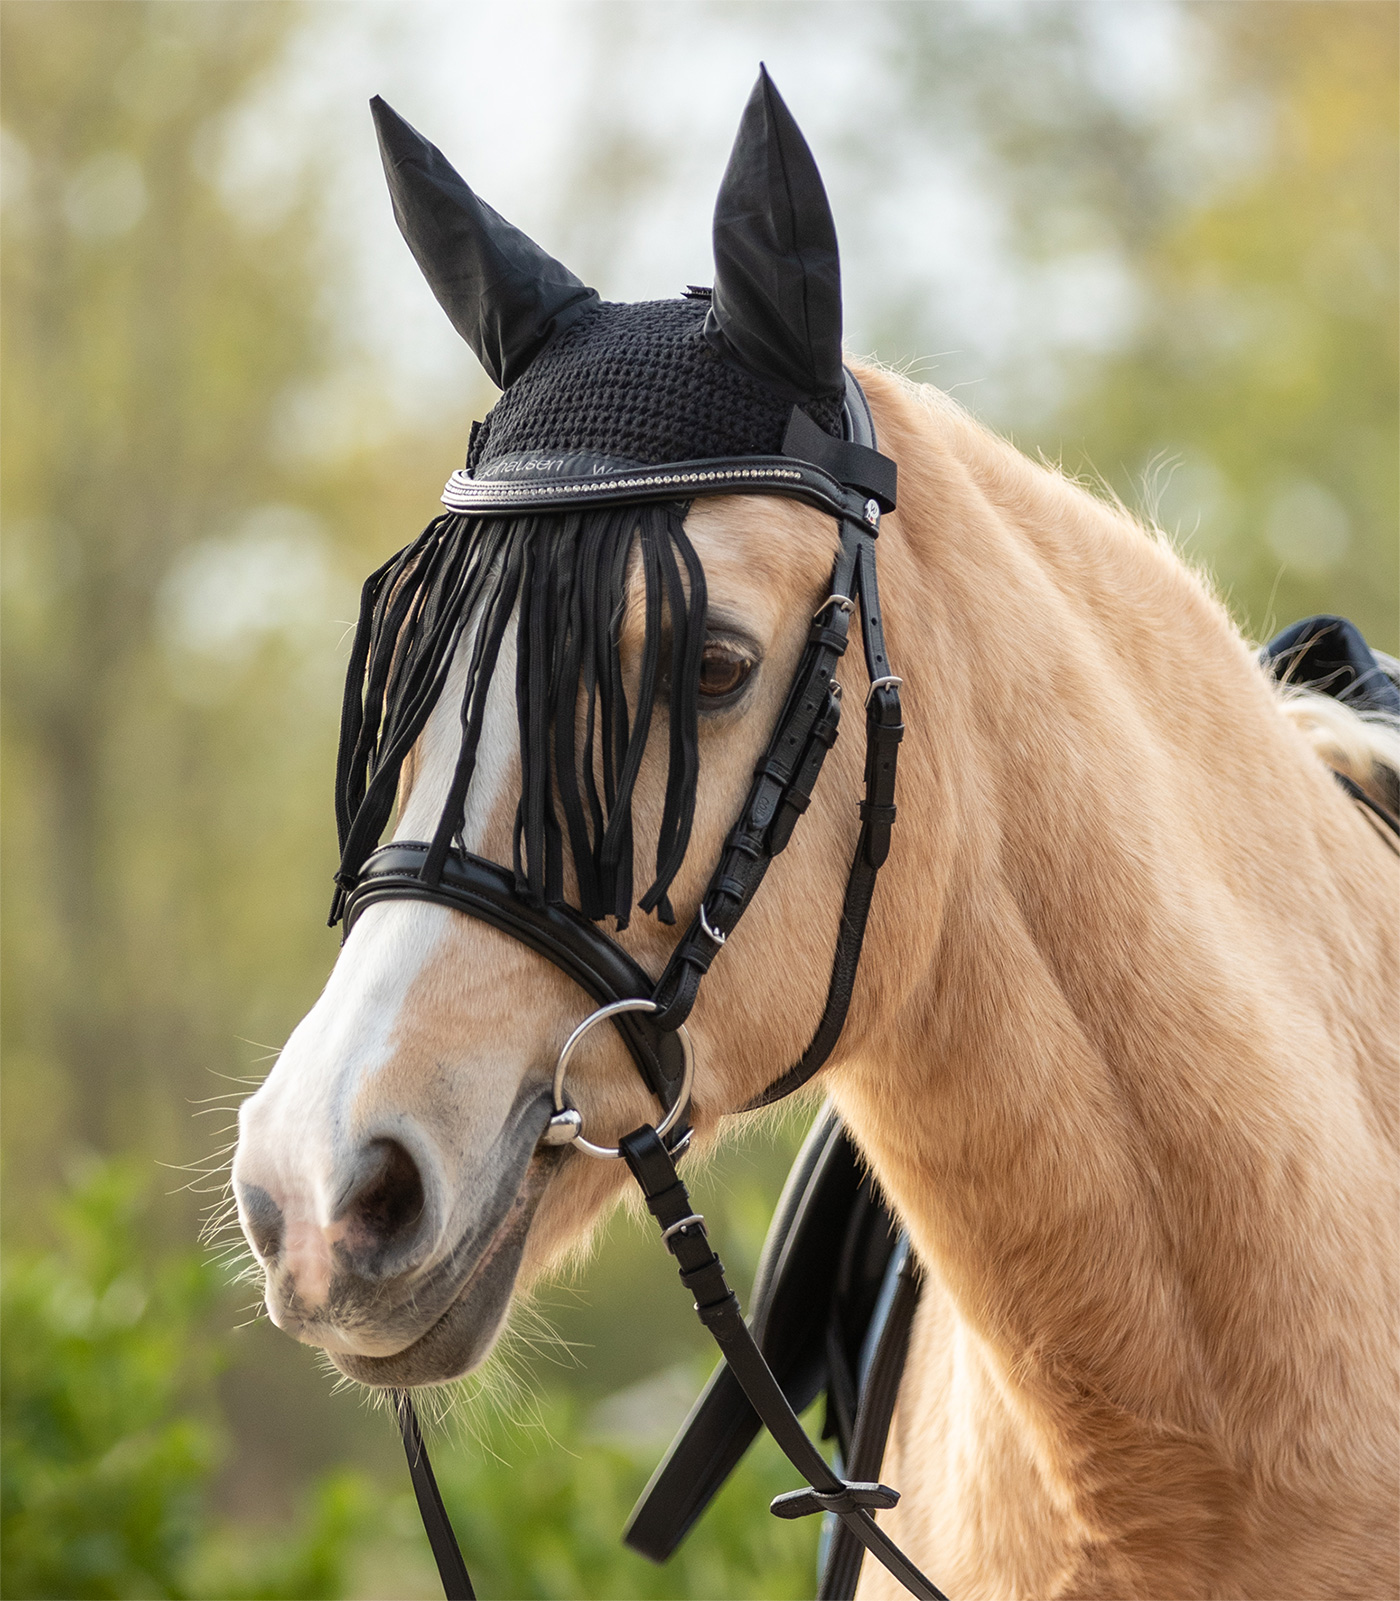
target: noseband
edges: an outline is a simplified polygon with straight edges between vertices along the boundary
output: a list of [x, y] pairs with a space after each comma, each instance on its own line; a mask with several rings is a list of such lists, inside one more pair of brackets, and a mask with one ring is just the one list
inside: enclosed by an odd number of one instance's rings
[[[509, 479], [453, 474], [442, 497], [449, 510], [477, 515], [565, 510], [611, 503], [630, 505], [734, 493], [779, 495], [802, 501], [835, 517], [840, 538], [826, 597], [815, 613], [782, 711], [695, 915], [656, 980], [593, 922], [569, 905], [537, 904], [519, 893], [513, 871], [455, 845], [435, 872], [429, 843], [397, 840], [373, 852], [353, 880], [341, 883], [333, 918], [343, 917], [345, 937], [368, 906], [388, 900], [425, 900], [482, 920], [550, 960], [596, 1002], [561, 1051], [554, 1078], [554, 1112], [541, 1144], [574, 1145], [588, 1155], [626, 1160], [696, 1303], [741, 1389], [809, 1486], [776, 1498], [773, 1513], [788, 1518], [828, 1511], [915, 1596], [938, 1601], [943, 1597], [876, 1525], [870, 1510], [894, 1505], [898, 1493], [881, 1484], [842, 1480], [810, 1442], [749, 1329], [674, 1164], [691, 1137], [687, 1114], [693, 1059], [685, 1027], [701, 985], [806, 808], [841, 719], [841, 692], [834, 675], [858, 607], [869, 688], [865, 699], [866, 755], [860, 834], [848, 877], [825, 1007], [803, 1054], [743, 1109], [770, 1105], [805, 1084], [827, 1060], [840, 1037], [850, 1003], [876, 878], [890, 846], [898, 749], [903, 733], [899, 685], [887, 655], [877, 583], [876, 546], [881, 514], [895, 509], [896, 465], [878, 452], [869, 405], [855, 377], [846, 371], [842, 440], [834, 439], [794, 406], [780, 456], [749, 456], [635, 469], [559, 456], [512, 460]], [[564, 1097], [566, 1066], [583, 1031], [610, 1020], [665, 1115], [606, 1148], [582, 1138], [582, 1118]], [[441, 1502], [407, 1391], [397, 1405], [418, 1501], [449, 1600], [474, 1594]]]

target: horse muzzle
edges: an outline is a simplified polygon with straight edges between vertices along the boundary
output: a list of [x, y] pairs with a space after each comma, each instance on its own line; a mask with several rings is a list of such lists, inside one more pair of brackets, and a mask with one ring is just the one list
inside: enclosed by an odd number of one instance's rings
[[[553, 1103], [536, 1089], [492, 1146], [474, 1162], [469, 1182], [450, 1185], [428, 1144], [404, 1133], [367, 1139], [351, 1160], [328, 1224], [308, 1216], [309, 1207], [250, 1177], [251, 1163], [234, 1176], [240, 1221], [264, 1271], [266, 1306], [274, 1324], [300, 1341], [322, 1348], [346, 1374], [368, 1384], [401, 1386], [439, 1382], [459, 1376], [484, 1360], [502, 1324], [534, 1212], [560, 1155], [546, 1146], [534, 1156]], [[462, 1197], [449, 1213], [449, 1194]]]

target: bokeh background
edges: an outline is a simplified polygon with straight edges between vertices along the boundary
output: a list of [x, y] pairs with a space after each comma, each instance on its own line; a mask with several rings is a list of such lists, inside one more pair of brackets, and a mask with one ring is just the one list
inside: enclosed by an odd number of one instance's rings
[[[323, 920], [334, 856], [330, 795], [339, 685], [359, 578], [423, 526], [492, 391], [424, 287], [391, 219], [365, 102], [378, 91], [443, 147], [484, 195], [611, 298], [664, 297], [710, 277], [708, 214], [742, 102], [763, 57], [818, 153], [841, 231], [850, 345], [948, 389], [987, 422], [1154, 518], [1206, 569], [1252, 638], [1314, 610], [1349, 613], [1380, 648], [1397, 650], [1397, 17], [1392, 3], [672, 3], [40, 3], [3, 4], [4, 1088], [3, 1594], [8, 1597], [411, 1597], [436, 1593], [390, 1422], [257, 1316], [255, 1292], [196, 1242], [202, 1208], [219, 1197], [232, 1109], [317, 993], [336, 951]], [[810, 1595], [816, 1528], [778, 1523], [763, 1508], [789, 1476], [761, 1447], [675, 1563], [656, 1571], [617, 1544], [625, 1512], [709, 1365], [701, 1331], [653, 1240], [621, 1216], [594, 1262], [552, 1289], [438, 1437], [443, 1487], [487, 1597]], [[739, 1281], [746, 1282], [801, 1119], [752, 1130], [697, 1185]]]

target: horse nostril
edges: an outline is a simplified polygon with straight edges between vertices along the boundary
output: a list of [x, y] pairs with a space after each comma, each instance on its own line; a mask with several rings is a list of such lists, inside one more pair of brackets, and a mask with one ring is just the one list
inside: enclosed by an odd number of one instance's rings
[[372, 1141], [363, 1154], [354, 1183], [338, 1214], [346, 1221], [345, 1245], [354, 1253], [367, 1252], [377, 1254], [406, 1241], [415, 1230], [425, 1207], [425, 1191], [419, 1168], [408, 1151], [395, 1140], [385, 1138]]
[[259, 1257], [265, 1261], [275, 1257], [281, 1251], [284, 1238], [284, 1219], [281, 1209], [264, 1188], [252, 1184], [236, 1184], [235, 1189], [240, 1205], [245, 1231]]

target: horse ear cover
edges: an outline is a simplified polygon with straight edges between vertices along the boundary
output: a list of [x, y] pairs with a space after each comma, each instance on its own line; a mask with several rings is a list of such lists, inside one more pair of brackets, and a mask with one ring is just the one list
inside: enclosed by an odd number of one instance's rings
[[475, 352], [491, 379], [503, 390], [515, 382], [549, 343], [600, 301], [597, 294], [476, 195], [437, 149], [376, 95], [370, 103], [396, 221], [428, 283], [456, 330]]
[[822, 181], [807, 143], [763, 66], [745, 109], [717, 198], [713, 228], [715, 283], [704, 335], [716, 352], [763, 380], [786, 399], [802, 402], [838, 394], [843, 389], [840, 272], [835, 225]]

